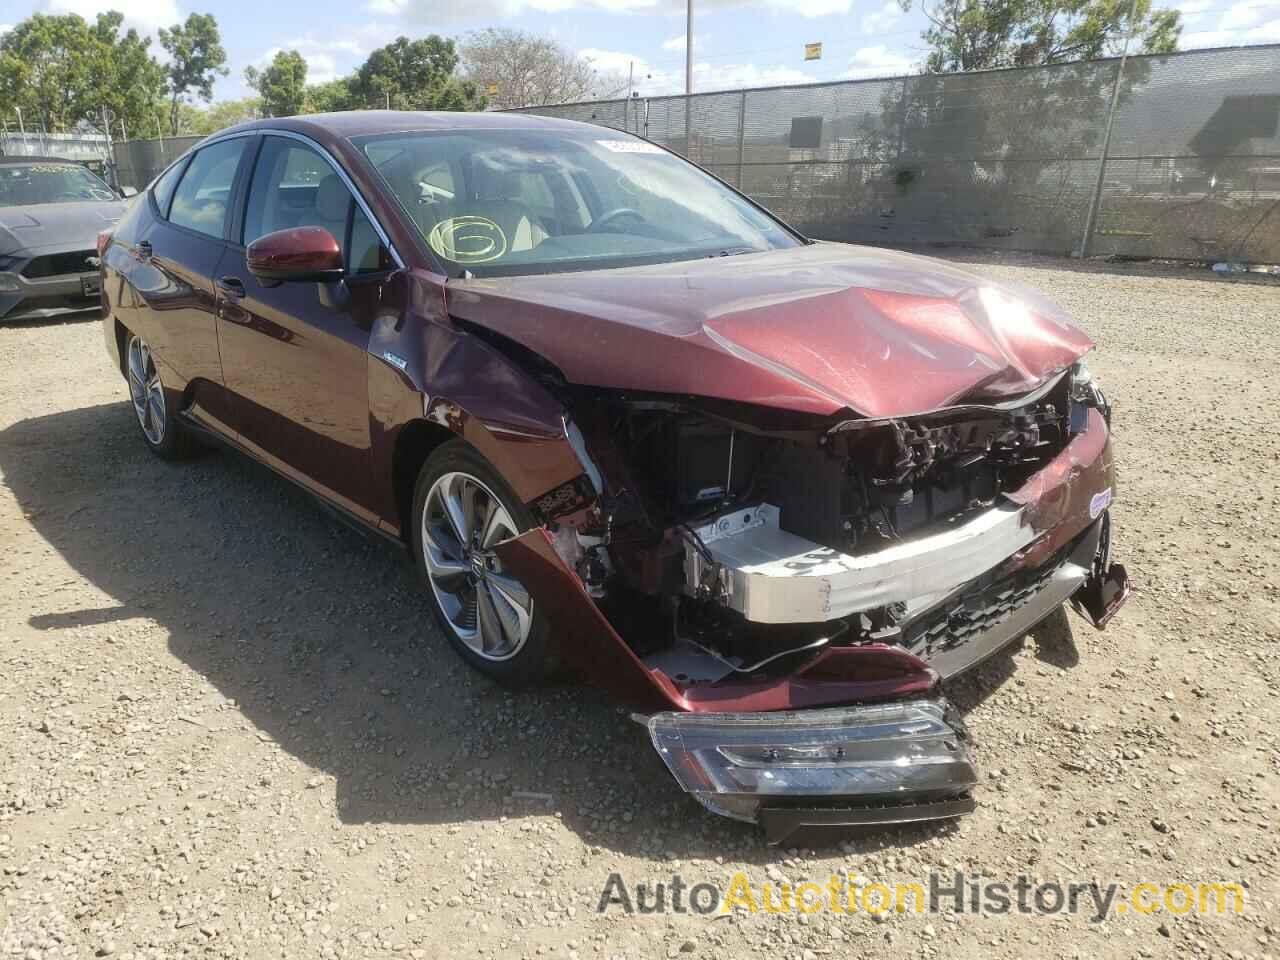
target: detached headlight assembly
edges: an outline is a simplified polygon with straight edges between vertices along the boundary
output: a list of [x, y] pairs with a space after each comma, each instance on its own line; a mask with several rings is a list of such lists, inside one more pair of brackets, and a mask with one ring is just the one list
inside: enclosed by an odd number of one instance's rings
[[1111, 406], [1084, 360], [1079, 360], [1071, 369], [1070, 397], [1071, 401], [1071, 429], [1073, 433], [1083, 432], [1089, 407], [1098, 409], [1109, 428], [1111, 423]]

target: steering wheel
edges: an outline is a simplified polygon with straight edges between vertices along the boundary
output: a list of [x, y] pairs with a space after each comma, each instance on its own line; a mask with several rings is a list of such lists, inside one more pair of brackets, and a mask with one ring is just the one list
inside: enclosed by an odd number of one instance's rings
[[588, 232], [598, 232], [614, 220], [627, 216], [633, 217], [643, 222], [645, 218], [640, 212], [632, 208], [624, 207], [618, 207], [607, 211], [594, 219], [588, 228]]

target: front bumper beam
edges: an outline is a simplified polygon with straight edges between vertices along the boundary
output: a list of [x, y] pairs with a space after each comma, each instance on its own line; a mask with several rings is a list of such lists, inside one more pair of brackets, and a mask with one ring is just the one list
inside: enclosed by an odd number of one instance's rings
[[666, 712], [642, 718], [657, 751], [678, 783], [707, 809], [722, 816], [762, 824], [770, 843], [780, 843], [801, 828], [903, 823], [959, 816], [974, 810], [971, 792], [978, 778], [968, 754], [965, 727], [943, 699], [918, 699], [807, 711], [727, 714]]

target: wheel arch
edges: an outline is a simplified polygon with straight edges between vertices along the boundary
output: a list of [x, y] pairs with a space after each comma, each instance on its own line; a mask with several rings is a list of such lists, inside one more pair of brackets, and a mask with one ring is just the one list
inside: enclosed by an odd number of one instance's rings
[[399, 522], [400, 538], [407, 546], [412, 543], [411, 522], [415, 484], [422, 467], [434, 451], [451, 440], [460, 439], [460, 435], [447, 427], [425, 420], [415, 420], [404, 425], [398, 433], [392, 453], [391, 476], [396, 515]]

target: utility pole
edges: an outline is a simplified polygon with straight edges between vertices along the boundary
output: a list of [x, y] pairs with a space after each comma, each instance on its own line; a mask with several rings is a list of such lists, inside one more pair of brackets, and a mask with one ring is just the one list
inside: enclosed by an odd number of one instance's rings
[[1120, 60], [1118, 64], [1104, 133], [1104, 137], [1095, 190], [1088, 210], [1086, 222], [1080, 248], [1080, 259], [1086, 258], [1099, 209], [1112, 133], [1129, 47], [1135, 28], [1137, 0], [1131, 0], [1128, 26]]
[[113, 189], [119, 192], [119, 183], [118, 176], [114, 175], [113, 154], [110, 123], [107, 108], [104, 104], [101, 109], [102, 124], [105, 135], [105, 163], [108, 182]]
[[693, 29], [693, 0], [687, 0], [686, 35], [686, 96], [691, 95], [693, 91], [693, 50], [694, 46]]
[[693, 50], [694, 46], [693, 29], [693, 0], [686, 0], [686, 85], [685, 112], [686, 116], [685, 131], [685, 156], [691, 159], [692, 149], [692, 144], [691, 140], [692, 128], [691, 116], [692, 112], [693, 77]]

